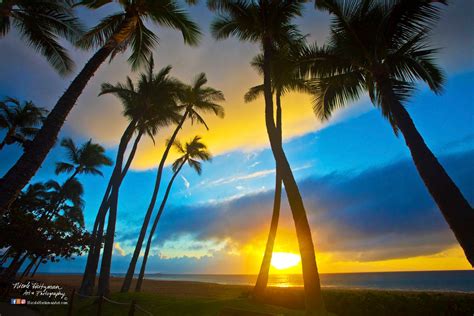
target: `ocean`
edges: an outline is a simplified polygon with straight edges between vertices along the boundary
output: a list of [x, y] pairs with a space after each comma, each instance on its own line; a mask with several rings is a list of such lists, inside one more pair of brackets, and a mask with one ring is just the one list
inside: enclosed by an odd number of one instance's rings
[[[353, 273], [321, 274], [321, 283], [323, 287], [328, 288], [376, 289], [391, 290], [437, 291], [470, 292], [474, 293], [474, 270], [466, 271], [434, 271], [412, 272], [385, 272], [363, 273]], [[256, 279], [256, 275], [238, 275], [198, 274], [147, 274], [144, 278], [156, 280], [189, 281], [217, 283], [222, 284], [251, 285], [255, 284]], [[283, 275], [269, 275], [269, 286], [292, 287], [296, 287], [303, 286], [302, 276], [299, 274], [291, 274]]]

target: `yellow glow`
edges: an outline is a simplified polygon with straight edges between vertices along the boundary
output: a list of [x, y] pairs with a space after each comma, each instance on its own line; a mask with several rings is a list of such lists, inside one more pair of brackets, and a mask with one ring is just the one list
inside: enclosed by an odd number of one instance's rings
[[298, 265], [300, 261], [301, 260], [299, 255], [291, 253], [283, 252], [274, 252], [272, 255], [271, 265], [277, 269], [280, 270], [287, 269]]

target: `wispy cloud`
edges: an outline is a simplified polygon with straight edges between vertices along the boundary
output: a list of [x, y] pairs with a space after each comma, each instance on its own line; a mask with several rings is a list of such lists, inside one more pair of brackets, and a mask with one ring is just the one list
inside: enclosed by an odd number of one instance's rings
[[190, 187], [190, 183], [185, 177], [181, 175], [181, 177], [183, 181], [186, 188], [187, 189], [191, 188]]

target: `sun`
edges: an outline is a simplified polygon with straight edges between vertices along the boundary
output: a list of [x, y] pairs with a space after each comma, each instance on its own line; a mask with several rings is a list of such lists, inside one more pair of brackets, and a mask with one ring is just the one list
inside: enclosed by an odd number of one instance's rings
[[276, 269], [281, 270], [296, 266], [301, 260], [300, 256], [296, 254], [284, 252], [274, 252], [272, 255], [271, 265], [276, 268]]

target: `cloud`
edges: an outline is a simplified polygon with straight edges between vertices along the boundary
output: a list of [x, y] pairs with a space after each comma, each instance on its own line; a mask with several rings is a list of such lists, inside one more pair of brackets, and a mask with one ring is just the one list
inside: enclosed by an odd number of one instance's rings
[[186, 188], [187, 189], [191, 188], [190, 187], [190, 184], [188, 180], [183, 176], [181, 174], [181, 177], [183, 181]]
[[[334, 253], [347, 258], [348, 255], [361, 261], [372, 261], [435, 254], [456, 245], [456, 240], [423, 184], [411, 160], [403, 160], [379, 168], [358, 173], [338, 174], [309, 178], [299, 183], [314, 234], [314, 239], [317, 251]], [[220, 240], [229, 239], [241, 246], [252, 243], [256, 245], [264, 243], [271, 213], [273, 200], [273, 190], [242, 196], [228, 201], [192, 206], [170, 206], [164, 214], [157, 230], [157, 242], [160, 247], [167, 241], [177, 239], [181, 236], [191, 234], [196, 240]], [[474, 200], [474, 166], [470, 163], [474, 158], [474, 150], [468, 152], [442, 157], [443, 164], [470, 200]], [[284, 197], [280, 227], [281, 231], [291, 231], [293, 225], [286, 199]]]
[[114, 245], [114, 254], [117, 255], [117, 253], [121, 256], [125, 256], [126, 253], [124, 249], [123, 250], [119, 242], [115, 242]]

